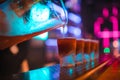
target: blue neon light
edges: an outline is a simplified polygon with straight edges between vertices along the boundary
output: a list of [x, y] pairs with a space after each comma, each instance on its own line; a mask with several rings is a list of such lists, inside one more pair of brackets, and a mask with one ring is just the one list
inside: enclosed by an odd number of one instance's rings
[[50, 80], [50, 72], [49, 67], [45, 67], [45, 68], [34, 70], [30, 71], [29, 74], [30, 78], [29, 76], [29, 80]]

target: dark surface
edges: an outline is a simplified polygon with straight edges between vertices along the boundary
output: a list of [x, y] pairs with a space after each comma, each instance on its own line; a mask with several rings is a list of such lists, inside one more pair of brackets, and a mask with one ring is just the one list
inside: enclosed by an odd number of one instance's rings
[[28, 71], [28, 72], [16, 74], [6, 75], [2, 75], [0, 76], [0, 80], [73, 80], [78, 77], [79, 77], [90, 70], [99, 65], [100, 63], [100, 62], [96, 60], [94, 61], [93, 61], [86, 63], [78, 65], [74, 67], [67, 68], [63, 67], [61, 69], [59, 64], [52, 65], [54, 66], [49, 66], [33, 70]]
[[19, 47], [19, 52], [15, 55], [13, 55], [9, 48], [2, 50], [0, 50], [0, 75], [7, 75], [17, 73], [20, 71], [21, 64], [23, 60], [27, 58], [28, 49], [29, 45], [28, 46], [29, 41], [27, 41], [21, 44], [16, 45]]

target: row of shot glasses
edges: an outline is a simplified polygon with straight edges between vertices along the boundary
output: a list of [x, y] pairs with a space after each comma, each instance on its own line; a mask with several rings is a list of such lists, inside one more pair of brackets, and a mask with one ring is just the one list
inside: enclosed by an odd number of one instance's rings
[[95, 60], [99, 58], [99, 42], [98, 40], [88, 39], [78, 39], [71, 37], [64, 37], [66, 38], [61, 38], [57, 39], [58, 49], [60, 62], [60, 66], [63, 67], [71, 67], [77, 65], [81, 65], [79, 64], [89, 62]]

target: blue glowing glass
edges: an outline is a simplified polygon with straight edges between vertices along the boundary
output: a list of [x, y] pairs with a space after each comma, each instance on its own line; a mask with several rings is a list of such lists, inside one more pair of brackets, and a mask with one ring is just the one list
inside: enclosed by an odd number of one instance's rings
[[37, 36], [33, 37], [33, 39], [39, 40], [43, 40], [43, 41], [48, 39], [48, 32], [41, 34]]
[[87, 62], [91, 61], [90, 60], [90, 56], [88, 54], [84, 54], [84, 57]]
[[75, 63], [73, 57], [74, 54], [69, 54], [71, 55], [65, 56], [64, 61], [70, 64], [74, 64]]
[[85, 66], [86, 70], [89, 70], [90, 68], [90, 62], [87, 62]]
[[30, 77], [29, 80], [50, 80], [50, 74], [49, 67], [45, 67], [45, 68], [34, 70], [30, 71], [29, 74]]
[[91, 63], [91, 67], [94, 68], [95, 64], [95, 62], [93, 60]]
[[38, 3], [34, 5], [33, 5], [30, 12], [30, 20], [36, 21], [39, 22], [48, 20], [50, 15], [50, 11], [49, 7], [39, 3]]
[[90, 56], [93, 61], [95, 56], [94, 52], [91, 52]]
[[80, 53], [76, 55], [76, 60], [82, 62], [82, 53]]

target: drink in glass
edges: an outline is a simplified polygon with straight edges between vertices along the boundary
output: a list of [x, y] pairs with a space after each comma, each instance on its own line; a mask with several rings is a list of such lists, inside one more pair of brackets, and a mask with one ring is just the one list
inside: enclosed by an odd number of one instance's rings
[[97, 40], [95, 40], [95, 45], [96, 43], [95, 47], [96, 45], [95, 52], [95, 59], [98, 59], [99, 57], [99, 41]]
[[89, 62], [90, 60], [91, 47], [91, 40], [89, 39], [85, 39], [85, 40], [84, 53], [84, 62]]
[[94, 60], [95, 58], [95, 54], [96, 44], [95, 40], [91, 40], [91, 51], [90, 56], [90, 60]]
[[76, 42], [76, 64], [79, 64], [83, 62], [83, 58], [84, 48], [84, 39], [77, 39]]
[[57, 39], [58, 49], [59, 54], [60, 58], [60, 66], [62, 67], [65, 66], [63, 67], [68, 67], [75, 66], [75, 61], [76, 47], [76, 39], [71, 37], [67, 37], [65, 38], [61, 38]]

